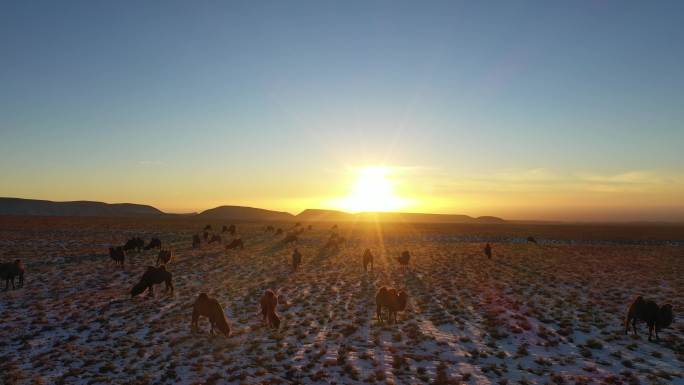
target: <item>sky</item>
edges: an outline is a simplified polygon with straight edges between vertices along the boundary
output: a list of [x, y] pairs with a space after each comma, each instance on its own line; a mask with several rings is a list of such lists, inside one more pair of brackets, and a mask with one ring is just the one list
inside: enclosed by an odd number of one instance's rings
[[[0, 3], [0, 196], [46, 199], [145, 203], [173, 213], [199, 211], [224, 204], [247, 205], [296, 213], [306, 208], [373, 209], [348, 202], [364, 198], [363, 186], [376, 186], [371, 202], [395, 202], [399, 211], [495, 215], [512, 219], [600, 221], [659, 220], [684, 221], [684, 2], [678, 1], [488, 1], [484, 2], [322, 1], [197, 1], [136, 2], [132, 1], [4, 1]], [[364, 182], [369, 170], [383, 169], [380, 185]]]

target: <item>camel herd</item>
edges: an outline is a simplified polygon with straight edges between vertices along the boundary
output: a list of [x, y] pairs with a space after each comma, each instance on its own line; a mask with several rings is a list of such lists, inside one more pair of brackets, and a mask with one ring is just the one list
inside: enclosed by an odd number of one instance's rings
[[[165, 283], [165, 293], [173, 294], [174, 290], [172, 273], [166, 270], [166, 265], [173, 259], [173, 251], [162, 248], [162, 241], [153, 237], [146, 246], [143, 238], [135, 237], [130, 239], [122, 246], [109, 247], [109, 256], [118, 265], [124, 266], [127, 252], [155, 249], [159, 250], [155, 266], [147, 266], [139, 281], [130, 289], [131, 298], [146, 292], [154, 296], [154, 285]], [[637, 334], [636, 321], [643, 321], [648, 325], [649, 335], [648, 340], [652, 341], [652, 334], [658, 340], [658, 332], [672, 324], [674, 319], [672, 304], [659, 306], [653, 301], [638, 296], [630, 306], [624, 321], [625, 334], [629, 333], [630, 325], [635, 335]], [[191, 327], [193, 331], [197, 331], [200, 316], [207, 317], [211, 326], [211, 333], [219, 332], [230, 337], [230, 327], [220, 302], [204, 293], [200, 293], [193, 305]], [[377, 318], [379, 322], [397, 323], [397, 313], [406, 309], [409, 299], [408, 292], [391, 287], [381, 286], [375, 297]], [[285, 300], [269, 288], [261, 297], [259, 303], [263, 322], [269, 327], [279, 329], [280, 319], [277, 313], [277, 305]], [[5, 291], [11, 283], [12, 289], [23, 287], [25, 267], [20, 259], [13, 262], [0, 263], [0, 279], [5, 279]], [[296, 223], [281, 240], [281, 244], [296, 243], [305, 229], [300, 223]], [[322, 249], [337, 249], [347, 240], [337, 234], [337, 224], [331, 228], [331, 234]], [[209, 244], [222, 242], [222, 235], [212, 232], [212, 225], [205, 225], [203, 232], [203, 240]], [[364, 272], [372, 271], [374, 256], [370, 249], [366, 249], [361, 257]], [[408, 268], [411, 258], [410, 252], [406, 249], [395, 259], [400, 266]], [[292, 269], [295, 273], [302, 263], [302, 255], [296, 247], [292, 255]], [[225, 246], [225, 250], [245, 248], [242, 238], [235, 238]], [[221, 230], [221, 234], [228, 233], [234, 237], [238, 231], [235, 225], [224, 225]], [[202, 239], [198, 233], [192, 236], [192, 248], [201, 248]], [[265, 226], [265, 232], [277, 235], [283, 234], [283, 229]], [[483, 250], [488, 259], [492, 259], [492, 247], [488, 242]], [[537, 244], [536, 238], [528, 237], [527, 242]], [[383, 318], [383, 309], [388, 314]], [[306, 229], [311, 230], [313, 226], [309, 225]], [[19, 279], [15, 287], [15, 278]]]

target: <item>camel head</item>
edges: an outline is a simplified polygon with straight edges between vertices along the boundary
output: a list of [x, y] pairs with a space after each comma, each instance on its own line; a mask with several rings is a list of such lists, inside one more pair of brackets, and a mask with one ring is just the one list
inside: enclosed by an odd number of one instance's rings
[[132, 298], [142, 293], [143, 293], [147, 286], [142, 281], [137, 284], [131, 289], [131, 298]]

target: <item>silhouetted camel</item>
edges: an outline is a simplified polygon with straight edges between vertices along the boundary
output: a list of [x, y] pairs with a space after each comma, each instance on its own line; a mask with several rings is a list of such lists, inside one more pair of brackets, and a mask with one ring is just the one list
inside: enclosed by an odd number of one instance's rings
[[400, 256], [396, 258], [399, 264], [406, 267], [409, 265], [411, 256], [409, 252], [410, 251], [403, 251], [400, 255]]
[[388, 309], [388, 322], [392, 323], [392, 318], [394, 318], [394, 322], [397, 322], [396, 316], [398, 311], [402, 311], [405, 310], [407, 304], [408, 296], [405, 292], [400, 290], [398, 291], [393, 288], [383, 286], [378, 291], [376, 295], [376, 313], [379, 320], [381, 323], [383, 321], [382, 316], [382, 308], [384, 307]]
[[491, 259], [492, 255], [492, 249], [490, 244], [488, 243], [487, 243], [484, 248], [484, 252], [486, 256], [490, 259]]
[[236, 233], [236, 226], [233, 224], [231, 224], [228, 228], [227, 232], [228, 231], [233, 237]]
[[199, 235], [198, 234], [194, 234], [196, 235], [193, 235], [192, 247], [195, 248], [200, 248], [201, 244], [201, 239]]
[[109, 255], [112, 260], [117, 264], [119, 264], [123, 267], [124, 266], [125, 258], [125, 253], [123, 247], [110, 247], [109, 250]]
[[266, 225], [265, 232], [271, 232], [275, 230], [273, 226], [269, 225], [267, 227]]
[[298, 236], [295, 234], [288, 234], [282, 241], [283, 244], [286, 244], [294, 242], [296, 243], [298, 240]]
[[159, 266], [161, 261], [161, 265], [166, 265], [171, 260], [173, 256], [173, 252], [170, 250], [160, 250], [157, 258], [156, 265]]
[[210, 231], [212, 230], [212, 226], [208, 224], [204, 227], [204, 231]]
[[293, 271], [296, 271], [301, 263], [302, 259], [302, 256], [298, 249], [295, 249], [292, 255], [292, 259]]
[[334, 224], [331, 228], [331, 230], [336, 230], [338, 229], [338, 225], [336, 224]]
[[237, 238], [237, 239], [232, 240], [229, 244], [225, 246], [225, 249], [228, 250], [237, 248], [244, 249], [244, 244], [241, 238]]
[[16, 289], [15, 282], [15, 277], [19, 278], [18, 286], [23, 287], [25, 269], [23, 264], [21, 260], [18, 259], [13, 262], [4, 263], [0, 264], [0, 279], [4, 279], [6, 284], [5, 291], [9, 289], [10, 282], [13, 290]]
[[660, 307], [652, 300], [645, 300], [639, 295], [630, 306], [625, 321], [625, 334], [628, 334], [630, 323], [631, 322], [634, 335], [637, 335], [636, 322], [641, 320], [647, 323], [649, 330], [649, 336], [648, 340], [651, 341], [654, 330], [657, 341], [659, 339], [658, 332], [662, 329], [670, 326], [673, 321], [673, 312], [671, 304], [667, 304]]
[[364, 253], [362, 258], [362, 262], [364, 267], [364, 271], [368, 272], [368, 266], [370, 263], [371, 269], [372, 271], [373, 269], [373, 254], [372, 254], [370, 249], [366, 249]]
[[152, 238], [147, 246], [145, 246], [144, 250], [149, 250], [153, 248], [158, 248], [160, 251], [162, 247], [162, 245], [161, 240], [157, 238]]
[[223, 225], [222, 228], [221, 233], [224, 233], [228, 231], [228, 227], [225, 225]]
[[222, 307], [216, 299], [210, 297], [205, 293], [200, 293], [193, 306], [193, 311], [191, 325], [192, 331], [198, 331], [198, 322], [200, 316], [204, 316], [209, 319], [211, 327], [210, 334], [215, 335], [215, 328], [227, 337], [230, 336], [230, 327]]
[[261, 312], [263, 317], [263, 321], [267, 323], [268, 327], [273, 327], [278, 329], [280, 324], [280, 320], [276, 312], [276, 307], [278, 303], [278, 299], [272, 289], [268, 289], [263, 295], [260, 300]]
[[173, 295], [174, 288], [172, 282], [172, 274], [166, 270], [165, 265], [158, 266], [160, 267], [147, 266], [146, 270], [139, 281], [131, 290], [131, 297], [134, 297], [142, 293], [147, 289], [150, 295], [154, 295], [153, 285], [158, 284], [165, 283], [165, 292], [169, 292]]
[[137, 250], [135, 251], [139, 252], [143, 249], [144, 245], [144, 240], [138, 237], [133, 237], [135, 238], [130, 239], [125, 243], [123, 247], [123, 251], [127, 252], [133, 250]]
[[275, 233], [276, 236], [281, 235], [283, 232], [282, 228], [278, 228]]
[[312, 228], [312, 225], [308, 225], [307, 229], [310, 230], [312, 230], [313, 226]]
[[216, 242], [221, 243], [222, 241], [222, 239], [220, 235], [214, 234], [211, 238], [208, 243], [210, 244]]
[[205, 242], [208, 240], [209, 236], [209, 232], [205, 231], [203, 233], [203, 238]]
[[533, 237], [532, 236], [528, 236], [527, 238], [527, 242], [530, 243], [538, 244], [537, 240]]

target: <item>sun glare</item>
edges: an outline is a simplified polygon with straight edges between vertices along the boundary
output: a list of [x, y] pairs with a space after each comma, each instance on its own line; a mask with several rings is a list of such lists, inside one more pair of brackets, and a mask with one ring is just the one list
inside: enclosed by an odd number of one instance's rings
[[341, 201], [340, 208], [353, 212], [371, 212], [390, 211], [398, 209], [406, 205], [405, 200], [396, 195], [393, 183], [390, 177], [391, 173], [391, 169], [387, 167], [373, 166], [360, 169], [349, 195]]

